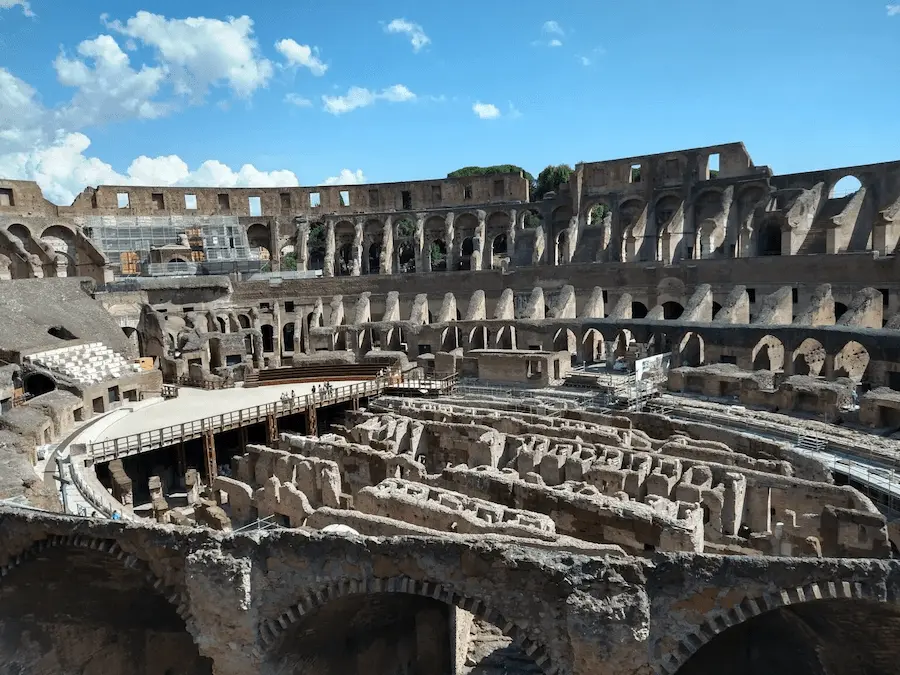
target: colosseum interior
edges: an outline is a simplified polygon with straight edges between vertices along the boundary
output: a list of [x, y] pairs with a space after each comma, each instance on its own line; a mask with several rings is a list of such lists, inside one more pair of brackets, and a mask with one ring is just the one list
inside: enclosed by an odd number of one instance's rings
[[569, 181], [535, 202], [523, 174], [385, 184], [300, 188], [87, 187], [69, 207], [53, 206], [34, 182], [0, 181], [0, 673], [50, 675], [348, 675], [489, 675], [539, 673], [566, 675], [888, 675], [900, 661], [900, 529], [893, 497], [900, 497], [900, 162], [783, 175], [754, 164], [742, 143], [577, 165]]

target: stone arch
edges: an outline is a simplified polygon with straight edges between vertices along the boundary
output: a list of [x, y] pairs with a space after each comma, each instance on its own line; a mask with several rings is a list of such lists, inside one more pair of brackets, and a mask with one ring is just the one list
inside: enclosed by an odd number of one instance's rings
[[585, 363], [589, 365], [595, 363], [602, 362], [605, 358], [605, 342], [602, 333], [595, 329], [587, 329], [582, 338], [582, 353]]
[[566, 253], [568, 246], [568, 230], [562, 230], [557, 233], [555, 241], [555, 258], [554, 265], [563, 265], [566, 261]]
[[676, 320], [680, 318], [684, 312], [684, 308], [680, 303], [672, 300], [662, 303], [663, 313], [663, 318], [666, 320]]
[[25, 374], [23, 380], [23, 385], [25, 393], [33, 397], [38, 396], [53, 391], [57, 388], [57, 384], [55, 380], [51, 375], [41, 372], [33, 371]]
[[516, 343], [515, 338], [515, 328], [512, 326], [502, 326], [497, 329], [496, 339], [495, 343], [497, 349], [514, 349]]
[[822, 344], [817, 340], [813, 338], [806, 338], [793, 353], [793, 370], [795, 375], [801, 375], [820, 376], [826, 357], [826, 353]]
[[491, 244], [492, 268], [498, 267], [503, 259], [508, 259], [508, 240], [505, 232], [501, 232], [494, 237]]
[[282, 351], [286, 353], [290, 353], [294, 352], [295, 325], [293, 321], [286, 321], [282, 328]]
[[251, 327], [252, 323], [249, 316], [245, 314], [239, 314], [238, 319], [239, 325], [241, 329], [248, 329]]
[[272, 246], [271, 241], [271, 233], [269, 227], [262, 223], [254, 223], [249, 225], [246, 232], [250, 248], [260, 248], [260, 260], [269, 260], [271, 257]]
[[847, 174], [842, 177], [833, 184], [829, 191], [829, 199], [838, 199], [846, 197], [856, 193], [864, 186], [858, 177], [852, 174]]
[[379, 240], [370, 244], [367, 253], [367, 274], [379, 274], [381, 265], [381, 241]]
[[547, 675], [555, 674], [557, 670], [550, 661], [548, 649], [530, 637], [524, 628], [510, 621], [479, 599], [466, 596], [452, 590], [437, 582], [416, 580], [406, 576], [399, 577], [354, 579], [332, 582], [323, 587], [302, 592], [298, 603], [289, 607], [274, 619], [264, 621], [259, 630], [259, 637], [270, 653], [287, 632], [291, 626], [305, 616], [325, 607], [328, 603], [347, 597], [381, 594], [406, 594], [430, 598], [470, 613], [479, 619], [498, 627]]
[[680, 357], [682, 366], [699, 367], [705, 363], [705, 344], [702, 336], [695, 332], [688, 332], [681, 340], [679, 346]]
[[484, 326], [479, 325], [471, 330], [469, 336], [469, 349], [472, 350], [489, 348], [490, 343], [490, 331]]
[[346, 242], [339, 245], [336, 254], [336, 263], [335, 274], [338, 276], [348, 276], [352, 274], [353, 262], [353, 246], [351, 242]]
[[834, 362], [834, 373], [836, 377], [847, 377], [857, 383], [861, 382], [869, 365], [870, 357], [868, 350], [861, 344], [855, 341], [850, 341], [835, 355]]
[[784, 345], [779, 339], [771, 335], [765, 335], [754, 347], [752, 353], [753, 370], [782, 371], [784, 363]]
[[438, 239], [434, 240], [429, 247], [427, 254], [430, 259], [431, 267], [432, 271], [447, 271], [447, 266], [448, 262], [447, 255], [447, 247], [443, 239]]
[[[672, 650], [658, 667], [658, 672], [664, 675], [679, 673], [683, 675], [694, 675], [695, 671], [690, 666], [691, 659], [718, 636], [728, 630], [746, 623], [762, 615], [792, 606], [807, 606], [825, 601], [867, 601], [882, 604], [881, 599], [872, 589], [857, 582], [836, 581], [810, 583], [804, 586], [785, 589], [775, 593], [768, 593], [756, 598], [746, 597], [739, 603], [727, 610], [718, 609], [707, 613], [703, 621], [696, 629], [679, 642], [678, 648]], [[726, 667], [722, 672], [728, 672]]]
[[554, 333], [553, 346], [554, 351], [563, 352], [568, 352], [574, 356], [577, 352], [577, 340], [573, 331], [566, 328], [561, 328]]
[[397, 250], [398, 269], [400, 273], [416, 273], [416, 268], [415, 251], [411, 241], [406, 240], [399, 243]]
[[215, 317], [218, 325], [219, 332], [223, 333], [228, 333], [228, 324], [226, 318], [222, 316]]
[[486, 219], [486, 226], [492, 230], [498, 231], [502, 230], [506, 230], [509, 228], [510, 220], [510, 214], [506, 211], [496, 211], [489, 214]]
[[[43, 600], [59, 614], [74, 613], [73, 622], [93, 611], [118, 611], [135, 614], [137, 623], [147, 622], [147, 626], [131, 629], [145, 633], [144, 640], [163, 625], [165, 633], [185, 636], [184, 643], [174, 650], [178, 666], [201, 675], [212, 674], [212, 662], [200, 655], [196, 643], [196, 631], [187, 596], [183, 590], [169, 584], [152, 570], [147, 561], [123, 549], [116, 540], [75, 534], [71, 535], [53, 535], [34, 542], [17, 554], [10, 555], [7, 563], [0, 570], [4, 591], [4, 612], [9, 611], [16, 620], [26, 619], [24, 611], [17, 616], [15, 593], [21, 592], [29, 607], [39, 610], [44, 603], [34, 603], [33, 593], [43, 591], [47, 569], [36, 568], [35, 573], [38, 577], [31, 588], [9, 592], [16, 582], [30, 586], [29, 579], [19, 575], [28, 574], [35, 566], [59, 564], [72, 579], [73, 592], [84, 594], [68, 601], [69, 607], [60, 607], [57, 603], [66, 602], [64, 594], [55, 596], [56, 602], [52, 604], [49, 597]], [[77, 574], [77, 564], [94, 565], [97, 558], [116, 563], [107, 576], [101, 579], [105, 593], [114, 576], [127, 585], [131, 595], [117, 606], [108, 610], [107, 597], [94, 601], [98, 588], [87, 589]], [[128, 630], [113, 616], [108, 627], [109, 633], [127, 641]], [[165, 640], [157, 646], [168, 652], [173, 646], [170, 640]], [[151, 627], [149, 616], [159, 623]], [[91, 569], [91, 580], [99, 576]], [[144, 605], [135, 609], [134, 600]], [[97, 631], [96, 625], [89, 632]], [[185, 663], [185, 656], [192, 662]], [[157, 656], [159, 650], [151, 650]], [[4, 665], [11, 665], [4, 659]]]
[[627, 329], [621, 329], [617, 334], [614, 343], [613, 349], [615, 358], [624, 358], [628, 351], [630, 345], [636, 341], [631, 331]]
[[441, 335], [441, 351], [450, 352], [460, 347], [461, 347], [461, 336], [460, 329], [454, 326], [443, 328]]

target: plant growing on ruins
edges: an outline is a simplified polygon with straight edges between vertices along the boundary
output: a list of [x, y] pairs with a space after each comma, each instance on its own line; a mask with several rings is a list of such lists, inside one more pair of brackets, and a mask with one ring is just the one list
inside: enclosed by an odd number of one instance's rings
[[288, 271], [296, 271], [297, 267], [297, 262], [295, 253], [287, 253], [283, 258], [282, 263], [282, 269]]
[[429, 254], [431, 262], [431, 269], [436, 269], [445, 263], [446, 259], [446, 254], [436, 242], [431, 244], [429, 251]]
[[447, 178], [460, 178], [482, 176], [501, 173], [517, 173], [521, 172], [529, 182], [534, 183], [534, 177], [528, 172], [521, 167], [514, 165], [509, 164], [505, 165], [496, 165], [484, 167], [474, 166], [465, 167], [449, 173]]
[[605, 204], [597, 204], [590, 210], [590, 224], [595, 225], [602, 223], [605, 218], [610, 214], [610, 208]]
[[397, 224], [396, 232], [399, 239], [411, 239], [415, 234], [416, 228], [414, 222], [408, 218], [402, 218]]
[[524, 227], [527, 229], [534, 229], [542, 227], [543, 220], [541, 216], [537, 213], [533, 211], [529, 211], [525, 216], [524, 221]]
[[569, 165], [565, 164], [559, 165], [551, 165], [544, 168], [539, 174], [533, 186], [531, 198], [534, 201], [542, 199], [547, 192], [553, 191], [557, 191], [560, 184], [567, 183], [573, 170]]

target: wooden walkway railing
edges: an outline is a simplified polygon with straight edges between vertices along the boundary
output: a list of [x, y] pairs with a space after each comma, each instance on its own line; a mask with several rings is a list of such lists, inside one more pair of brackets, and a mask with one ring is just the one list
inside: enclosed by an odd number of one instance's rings
[[295, 397], [288, 401], [281, 401], [248, 408], [112, 439], [86, 444], [84, 453], [96, 462], [103, 462], [165, 447], [201, 437], [205, 434], [225, 431], [260, 422], [266, 422], [269, 416], [282, 417], [305, 412], [309, 407], [335, 404], [355, 399], [376, 396], [392, 384], [385, 378], [334, 388], [329, 391], [319, 390], [315, 397], [311, 394]]

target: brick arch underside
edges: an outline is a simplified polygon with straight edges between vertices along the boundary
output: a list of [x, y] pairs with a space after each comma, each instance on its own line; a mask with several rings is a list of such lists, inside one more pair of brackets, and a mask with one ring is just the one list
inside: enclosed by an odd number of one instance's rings
[[289, 608], [275, 619], [263, 621], [260, 627], [259, 638], [270, 650], [281, 641], [292, 626], [306, 616], [336, 600], [349, 597], [389, 593], [414, 595], [435, 600], [448, 605], [454, 605], [479, 619], [495, 626], [506, 636], [547, 675], [554, 675], [561, 671], [551, 662], [547, 649], [527, 635], [524, 629], [507, 619], [480, 600], [462, 595], [445, 587], [441, 583], [415, 580], [408, 577], [392, 577], [336, 581], [322, 587], [301, 591], [299, 602]]
[[658, 675], [675, 675], [699, 652], [716, 638], [730, 629], [739, 628], [759, 617], [787, 608], [807, 606], [811, 603], [827, 601], [860, 601], [894, 608], [900, 616], [900, 608], [885, 603], [883, 597], [871, 588], [858, 582], [840, 581], [830, 581], [809, 584], [804, 586], [786, 589], [754, 598], [747, 597], [737, 605], [727, 610], [714, 611], [692, 632], [680, 641], [676, 651], [663, 657], [662, 662], [656, 666], [655, 671]]
[[[116, 605], [114, 595], [118, 592], [153, 596], [147, 601], [164, 613], [156, 617], [156, 624], [136, 607], [123, 601], [118, 603], [133, 621], [130, 628], [120, 625], [110, 609], [108, 624], [112, 635], [97, 651], [107, 653], [111, 646], [128, 649], [127, 631], [147, 636], [136, 641], [147, 643], [143, 654], [129, 655], [126, 661], [134, 660], [134, 665], [121, 670], [109, 656], [84, 655], [86, 648], [80, 645], [73, 651], [93, 660], [83, 672], [102, 672], [106, 675], [144, 674], [140, 659], [145, 659], [148, 672], [160, 663], [157, 651], [170, 651], [173, 659], [185, 663], [191, 662], [199, 675], [212, 672], [212, 664], [198, 653], [193, 627], [193, 620], [185, 593], [169, 585], [154, 572], [146, 561], [122, 548], [117, 540], [78, 535], [53, 535], [36, 541], [12, 556], [0, 568], [0, 650], [8, 650], [8, 631], [25, 632], [13, 622], [26, 619], [35, 626], [47, 627], [47, 635], [53, 634], [58, 642], [76, 645], [84, 640], [86, 644], [103, 632], [103, 622], [98, 623], [83, 598], [103, 602], [103, 607]], [[58, 624], [39, 614], [29, 617], [14, 608], [16, 595], [28, 595], [30, 604], [38, 611], [43, 603], [52, 604], [69, 590], [75, 593], [75, 600], [68, 601], [73, 610], [68, 614], [65, 608], [58, 610], [69, 621]], [[33, 599], [34, 590], [26, 588], [36, 580], [22, 577], [32, 571], [39, 576], [38, 593], [47, 592], [47, 598]], [[77, 667], [64, 661], [71, 658], [71, 649], [59, 656], [61, 673]], [[49, 649], [39, 637], [32, 639], [41, 649], [43, 660], [57, 648]], [[36, 570], [37, 564], [64, 565], [63, 573], [53, 574], [53, 568]], [[55, 665], [42, 662], [35, 665], [41, 673], [53, 674]], [[97, 581], [93, 589], [79, 577], [79, 565], [82, 574], [89, 573], [91, 583]], [[124, 581], [128, 587], [118, 589], [107, 586], [117, 580]], [[168, 636], [185, 635], [180, 648]], [[16, 657], [29, 658], [24, 649], [17, 649]], [[87, 567], [99, 564], [103, 569], [92, 570]], [[150, 648], [155, 635], [158, 648]], [[13, 625], [4, 632], [3, 626], [11, 621]], [[30, 672], [26, 664], [23, 672]]]

